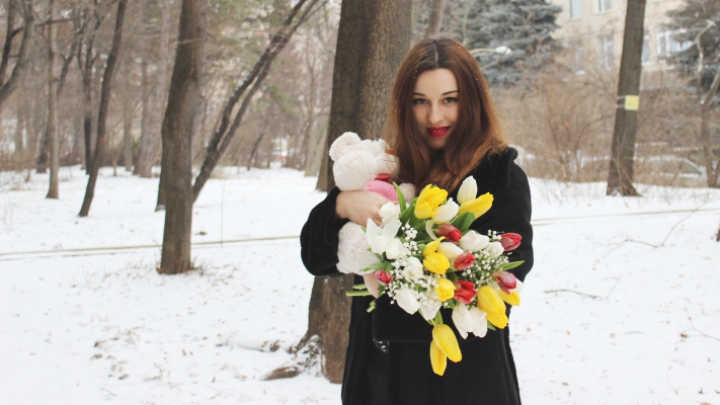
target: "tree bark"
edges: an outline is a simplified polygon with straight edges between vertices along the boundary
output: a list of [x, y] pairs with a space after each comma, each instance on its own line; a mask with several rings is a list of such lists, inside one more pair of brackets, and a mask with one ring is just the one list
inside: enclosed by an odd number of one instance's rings
[[204, 0], [183, 0], [180, 18], [179, 36], [167, 107], [162, 127], [162, 172], [166, 180], [164, 185], [167, 198], [161, 265], [158, 271], [165, 274], [176, 274], [185, 272], [191, 268], [191, 237], [193, 194], [192, 190], [191, 147], [193, 124], [196, 118], [200, 97], [200, 78], [202, 63], [201, 53], [202, 39], [202, 16], [204, 5]]
[[709, 118], [710, 109], [713, 103], [714, 98], [720, 86], [720, 69], [718, 69], [708, 94], [704, 97], [700, 106], [700, 113], [701, 121], [700, 136], [703, 149], [706, 171], [706, 179], [708, 187], [715, 188], [719, 188], [718, 179], [720, 176], [720, 159], [716, 160], [710, 135]]
[[431, 37], [438, 34], [442, 28], [442, 24], [443, 16], [446, 4], [446, 0], [432, 0], [429, 19], [429, 23], [424, 33], [423, 38]]
[[[295, 5], [258, 60], [241, 84], [235, 89], [224, 106], [220, 124], [210, 140], [207, 148], [207, 152], [198, 175], [193, 186], [194, 199], [196, 199], [217, 164], [227, 149], [239, 126], [253, 96], [261, 86], [264, 79], [267, 75], [274, 59], [282, 50], [297, 29], [307, 18], [318, 0], [299, 0]], [[232, 113], [241, 96], [249, 89], [239, 109], [231, 123]]]
[[133, 110], [129, 95], [126, 95], [126, 98], [123, 104], [123, 161], [126, 172], [132, 172], [133, 166], [132, 143], [132, 126]]
[[[46, 198], [59, 199], [59, 179], [58, 175], [59, 167], [59, 142], [57, 130], [57, 111], [58, 89], [58, 80], [55, 75], [55, 67], [57, 60], [57, 24], [50, 24], [48, 32], [48, 105], [47, 135], [49, 150], [50, 165], [49, 188]], [[53, 21], [57, 19], [57, 6], [55, 0], [50, 0], [48, 6], [50, 10], [50, 20]]]
[[[0, 86], [0, 107], [8, 99], [22, 79], [27, 68], [27, 64], [29, 56], [29, 50], [30, 44], [34, 35], [35, 25], [33, 5], [33, 0], [21, 0], [23, 7], [25, 25], [23, 31], [23, 36], [18, 53], [15, 66], [8, 80]], [[12, 35], [5, 40], [12, 41]], [[7, 63], [4, 59], [2, 63]], [[9, 50], [8, 55], [9, 58]]]
[[[376, 139], [381, 137], [387, 113], [390, 93], [396, 72], [409, 48], [411, 33], [412, 0], [398, 0], [394, 1], [370, 0], [362, 2], [344, 0], [342, 3], [333, 77], [333, 89], [326, 147], [345, 131], [356, 131], [363, 139]], [[316, 278], [311, 296], [308, 329], [304, 341], [316, 335], [324, 357], [323, 372], [330, 381], [337, 382], [342, 381], [348, 335], [351, 299], [344, 294], [353, 285], [353, 275], [334, 278]], [[326, 190], [335, 187], [331, 161], [325, 157], [327, 181]]]
[[22, 154], [25, 148], [24, 135], [27, 129], [26, 122], [27, 108], [24, 100], [18, 101], [17, 112], [17, 124], [15, 128], [14, 137], [14, 154]]
[[611, 195], [619, 194], [623, 196], [639, 196], [633, 184], [633, 170], [637, 129], [637, 108], [629, 108], [628, 97], [638, 97], [639, 93], [642, 68], [641, 58], [643, 45], [644, 29], [643, 25], [645, 12], [646, 0], [628, 0], [627, 7], [618, 90], [618, 103], [613, 136], [606, 194]]
[[88, 216], [91, 204], [94, 194], [94, 190], [102, 161], [106, 130], [106, 124], [111, 93], [111, 85], [114, 72], [119, 55], [120, 48], [122, 40], [122, 33], [124, 18], [128, 0], [119, 0], [116, 17], [116, 23], [111, 47], [103, 75], [97, 124], [97, 138], [95, 147], [90, 166], [88, 182], [84, 199], [79, 215], [80, 217], [84, 217]]

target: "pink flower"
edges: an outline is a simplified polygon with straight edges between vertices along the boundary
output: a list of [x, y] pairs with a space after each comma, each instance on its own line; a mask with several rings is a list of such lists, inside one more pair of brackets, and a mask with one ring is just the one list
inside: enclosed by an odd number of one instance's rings
[[505, 233], [500, 236], [500, 242], [506, 252], [513, 250], [520, 246], [522, 238], [522, 236], [518, 234], [514, 233]]
[[475, 258], [471, 253], [463, 253], [456, 258], [454, 262], [454, 267], [458, 270], [464, 270], [471, 266], [475, 262]]
[[374, 273], [380, 284], [387, 286], [391, 281], [392, 283], [392, 277], [390, 273], [383, 270], [379, 270]]
[[438, 228], [436, 232], [438, 236], [445, 236], [446, 241], [455, 243], [457, 244], [462, 236], [462, 234], [460, 230], [456, 228], [452, 225], [448, 223], [442, 223]]
[[476, 295], [475, 287], [474, 283], [467, 281], [456, 281], [457, 287], [455, 291], [454, 298], [459, 301], [465, 304], [469, 304]]
[[517, 280], [514, 274], [506, 271], [502, 271], [493, 275], [493, 277], [498, 284], [502, 291], [509, 295], [510, 290], [517, 288]]

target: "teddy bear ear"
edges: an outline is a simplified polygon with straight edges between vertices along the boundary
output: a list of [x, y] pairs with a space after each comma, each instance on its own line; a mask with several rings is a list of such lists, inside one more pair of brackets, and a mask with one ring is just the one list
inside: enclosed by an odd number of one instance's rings
[[329, 154], [332, 160], [335, 162], [347, 152], [346, 147], [351, 146], [357, 144], [361, 142], [360, 137], [356, 133], [352, 132], [345, 132], [335, 140], [332, 144], [329, 149]]

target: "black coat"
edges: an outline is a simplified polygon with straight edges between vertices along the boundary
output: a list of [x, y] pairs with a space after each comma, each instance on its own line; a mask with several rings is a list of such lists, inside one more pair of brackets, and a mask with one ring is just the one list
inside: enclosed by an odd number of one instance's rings
[[[410, 316], [385, 296], [378, 299], [377, 308], [371, 313], [366, 312], [372, 297], [357, 297], [353, 298], [349, 340], [342, 391], [343, 405], [378, 405], [382, 403], [408, 405], [481, 405], [520, 405], [518, 382], [509, 341], [509, 329], [489, 331], [483, 339], [469, 335], [465, 341], [456, 333], [464, 359], [458, 363], [449, 362], [444, 377], [433, 374], [429, 358], [429, 348], [432, 327], [418, 314]], [[523, 281], [533, 264], [530, 190], [526, 174], [514, 162], [518, 152], [509, 148], [503, 152], [484, 159], [472, 173], [478, 184], [478, 195], [491, 191], [494, 197], [492, 208], [472, 224], [471, 228], [485, 235], [488, 230], [519, 233], [523, 238], [521, 246], [511, 253], [511, 261], [524, 260], [524, 264], [511, 271]], [[303, 262], [308, 270], [315, 276], [336, 275], [338, 232], [347, 221], [338, 219], [335, 214], [335, 202], [339, 191], [333, 188], [324, 200], [313, 209], [301, 233], [301, 251]], [[389, 342], [389, 354], [385, 355], [376, 349], [372, 342], [372, 338]], [[452, 326], [451, 313], [443, 308], [443, 321]], [[458, 190], [453, 190], [451, 196], [455, 198]], [[358, 275], [357, 282], [363, 282]]]

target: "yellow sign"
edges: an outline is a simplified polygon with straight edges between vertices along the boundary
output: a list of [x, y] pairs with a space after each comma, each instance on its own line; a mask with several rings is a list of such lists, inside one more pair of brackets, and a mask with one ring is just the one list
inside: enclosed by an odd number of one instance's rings
[[630, 111], [638, 111], [639, 107], [639, 96], [631, 95], [627, 95], [623, 98], [625, 98], [624, 109]]

